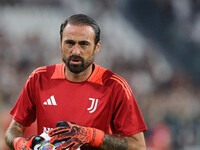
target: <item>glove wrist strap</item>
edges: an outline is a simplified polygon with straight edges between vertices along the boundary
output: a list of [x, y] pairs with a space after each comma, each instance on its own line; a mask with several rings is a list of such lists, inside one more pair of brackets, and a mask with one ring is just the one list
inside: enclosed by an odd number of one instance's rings
[[92, 134], [91, 134], [93, 137], [90, 143], [88, 144], [91, 146], [96, 147], [100, 147], [102, 144], [104, 140], [104, 135], [106, 134], [102, 131], [101, 130], [92, 128], [91, 131], [92, 129]]
[[17, 147], [19, 146], [17, 146], [20, 141], [26, 139], [22, 137], [17, 137], [15, 138], [14, 138], [13, 142], [13, 146], [15, 150], [17, 150]]

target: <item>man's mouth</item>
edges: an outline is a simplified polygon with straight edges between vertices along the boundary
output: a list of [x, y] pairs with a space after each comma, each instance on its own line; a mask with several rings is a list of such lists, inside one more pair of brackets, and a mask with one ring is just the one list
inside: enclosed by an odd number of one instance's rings
[[70, 60], [70, 63], [73, 64], [80, 64], [81, 62], [81, 60], [77, 59], [74, 59]]

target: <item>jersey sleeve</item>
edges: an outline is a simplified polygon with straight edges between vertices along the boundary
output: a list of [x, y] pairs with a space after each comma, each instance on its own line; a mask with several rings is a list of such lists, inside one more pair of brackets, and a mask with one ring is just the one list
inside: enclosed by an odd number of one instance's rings
[[115, 80], [115, 85], [113, 91], [113, 99], [114, 111], [113, 120], [114, 134], [117, 134], [123, 136], [130, 136], [137, 133], [147, 130], [143, 117], [136, 101], [133, 94], [131, 89], [127, 83], [122, 77], [115, 75], [111, 78], [114, 80]]
[[34, 95], [35, 90], [34, 85], [34, 71], [29, 77], [26, 82], [22, 91], [16, 103], [12, 109], [10, 113], [12, 115], [14, 120], [20, 123], [25, 126], [29, 126], [35, 121], [36, 117], [36, 110], [34, 102], [35, 96], [34, 98], [35, 93]]

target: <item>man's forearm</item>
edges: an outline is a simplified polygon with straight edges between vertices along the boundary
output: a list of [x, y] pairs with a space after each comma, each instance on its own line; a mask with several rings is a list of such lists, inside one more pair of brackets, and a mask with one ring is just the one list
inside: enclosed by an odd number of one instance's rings
[[112, 136], [108, 134], [105, 134], [104, 141], [102, 145], [101, 144], [101, 148], [105, 149], [106, 150], [117, 150], [115, 149], [120, 150], [127, 150], [128, 148], [128, 143], [127, 139], [126, 139], [122, 137]]
[[12, 121], [12, 122], [6, 132], [5, 137], [5, 141], [7, 145], [8, 145], [10, 149], [14, 150], [13, 143], [14, 138], [18, 137], [22, 137], [24, 136], [23, 134], [23, 130], [24, 130], [22, 125], [15, 121]]
[[102, 145], [101, 146], [102, 149], [107, 150], [146, 150], [146, 145], [143, 137], [143, 133], [139, 133], [139, 134], [133, 136], [127, 137], [115, 136], [107, 134], [105, 134], [104, 141]]

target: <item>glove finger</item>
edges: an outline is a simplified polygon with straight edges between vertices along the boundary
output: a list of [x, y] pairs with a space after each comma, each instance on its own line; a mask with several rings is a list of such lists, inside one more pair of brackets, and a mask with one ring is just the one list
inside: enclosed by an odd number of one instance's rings
[[48, 134], [50, 137], [64, 132], [68, 132], [70, 130], [65, 127], [58, 127], [56, 128], [55, 128], [49, 131]]
[[35, 138], [36, 135], [31, 135], [33, 136], [29, 136], [26, 140], [26, 141], [30, 141], [34, 138]]
[[56, 127], [63, 127], [61, 126], [69, 127], [69, 124], [65, 121], [61, 121], [56, 123]]
[[32, 147], [32, 142], [36, 135], [33, 135], [29, 137], [25, 140], [25, 146], [28, 147]]
[[69, 136], [64, 135], [66, 134], [59, 134], [57, 135], [56, 135], [52, 137], [51, 136], [50, 143], [54, 144], [52, 143], [56, 143], [62, 141], [67, 141], [72, 138]]
[[66, 149], [70, 147], [74, 144], [72, 139], [71, 139], [67, 141], [62, 144], [55, 149], [57, 150], [61, 150]]
[[74, 122], [71, 122], [61, 121], [56, 123], [56, 127], [65, 127], [69, 128], [75, 125], [79, 125]]
[[69, 148], [72, 150], [76, 150], [82, 146], [84, 144], [76, 143], [71, 147]]

